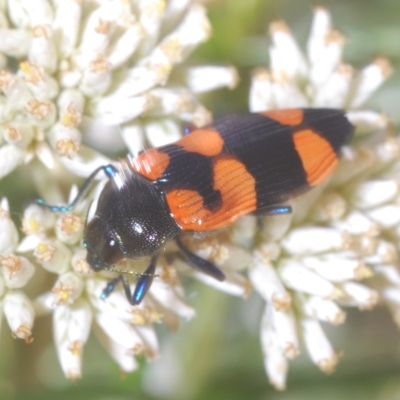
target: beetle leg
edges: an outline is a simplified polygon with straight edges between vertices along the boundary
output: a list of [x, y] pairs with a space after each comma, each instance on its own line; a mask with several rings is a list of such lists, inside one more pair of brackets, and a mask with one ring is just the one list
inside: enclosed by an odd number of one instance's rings
[[268, 206], [255, 211], [252, 214], [258, 217], [264, 216], [268, 216], [279, 215], [288, 214], [292, 213], [292, 207], [290, 206], [285, 205], [281, 205], [279, 206]]
[[186, 257], [188, 261], [190, 266], [197, 270], [206, 274], [220, 281], [225, 280], [225, 276], [222, 271], [209, 261], [197, 256], [193, 253], [184, 245], [179, 237], [176, 237], [175, 240], [177, 245]]
[[132, 296], [132, 294], [128, 279], [127, 279], [126, 275], [122, 274], [110, 281], [102, 292], [100, 296], [102, 300], [106, 299], [115, 289], [116, 285], [122, 282], [125, 294], [128, 300], [131, 305], [137, 305], [141, 302], [148, 291], [152, 283], [153, 279], [155, 275], [156, 264], [158, 257], [158, 252], [151, 258], [151, 262], [143, 274], [138, 274], [139, 278], [136, 285], [134, 291]]
[[272, 206], [264, 209], [265, 214], [263, 215], [275, 215], [288, 214], [292, 213], [292, 207], [290, 206]]
[[121, 281], [123, 282], [123, 275], [119, 275], [119, 276], [112, 280], [108, 282], [106, 287], [103, 290], [100, 296], [101, 299], [103, 300], [107, 298], [115, 289], [116, 285]]
[[104, 172], [108, 178], [114, 177], [117, 173], [117, 169], [110, 164], [108, 165], [99, 167], [95, 170], [92, 173], [85, 181], [79, 190], [76, 196], [71, 203], [67, 206], [55, 206], [45, 203], [43, 199], [37, 199], [36, 202], [39, 205], [45, 208], [49, 209], [53, 212], [63, 212], [72, 211], [75, 207], [78, 202], [83, 198], [92, 182], [96, 176], [100, 171], [104, 171]]
[[279, 215], [288, 214], [292, 213], [292, 207], [290, 206], [270, 206], [263, 208], [252, 213], [257, 219], [257, 225], [260, 230], [263, 230], [264, 226], [263, 218], [261, 217], [268, 216]]
[[[128, 299], [131, 305], [136, 305], [140, 303], [148, 291], [152, 283], [155, 273], [156, 265], [159, 254], [157, 253], [152, 256], [152, 257], [149, 265], [143, 274], [141, 274], [139, 278], [135, 287], [134, 292], [132, 297], [128, 297]], [[127, 286], [123, 280], [125, 292], [128, 296], [127, 289], [129, 286], [128, 284]]]

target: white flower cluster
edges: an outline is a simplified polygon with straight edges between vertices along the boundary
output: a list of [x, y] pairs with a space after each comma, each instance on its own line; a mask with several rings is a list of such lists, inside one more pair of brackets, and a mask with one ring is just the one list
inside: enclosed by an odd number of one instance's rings
[[12, 332], [15, 337], [23, 339], [27, 342], [31, 342], [31, 331], [33, 326], [35, 314], [32, 302], [21, 289], [25, 286], [34, 274], [35, 269], [31, 262], [26, 258], [17, 254], [17, 249], [19, 241], [18, 232], [16, 227], [10, 217], [9, 210], [9, 205], [6, 199], [2, 199], [0, 203], [0, 299], [0, 317], [4, 315]]
[[[345, 39], [331, 26], [330, 15], [326, 8], [316, 7], [307, 47], [307, 57], [302, 53], [288, 27], [281, 21], [271, 24], [270, 69], [258, 68], [253, 75], [249, 101], [251, 111], [262, 111], [279, 108], [304, 107], [325, 107], [346, 109], [348, 117], [355, 126], [357, 139], [351, 148], [345, 148], [339, 166], [329, 181], [291, 202], [293, 214], [264, 218], [261, 230], [253, 217], [243, 217], [231, 227], [205, 240], [191, 238], [189, 246], [199, 255], [212, 261], [222, 269], [227, 276], [226, 282], [218, 282], [196, 272], [191, 272], [197, 279], [233, 295], [247, 297], [253, 287], [266, 303], [260, 322], [260, 336], [266, 372], [272, 385], [280, 390], [285, 389], [289, 360], [298, 356], [302, 345], [312, 361], [324, 372], [328, 374], [334, 371], [339, 358], [322, 328], [321, 322], [337, 325], [344, 323], [346, 318], [344, 307], [356, 307], [362, 310], [372, 309], [380, 301], [388, 306], [400, 327], [400, 274], [398, 262], [400, 209], [399, 140], [393, 133], [386, 117], [374, 111], [361, 109], [366, 101], [391, 73], [389, 62], [381, 57], [358, 72], [340, 60]], [[248, 281], [238, 273], [249, 266]]]
[[[315, 364], [327, 374], [334, 371], [338, 358], [322, 329], [321, 320], [335, 325], [345, 322], [345, 313], [340, 306], [353, 306], [363, 309], [370, 309], [376, 305], [380, 298], [389, 302], [397, 318], [400, 311], [400, 299], [399, 273], [397, 265], [397, 241], [387, 241], [388, 229], [393, 230], [398, 220], [399, 183], [394, 162], [400, 153], [399, 141], [391, 133], [385, 116], [374, 111], [361, 109], [364, 104], [391, 73], [389, 62], [381, 57], [358, 72], [341, 60], [344, 38], [331, 24], [330, 15], [325, 8], [316, 7], [307, 46], [307, 57], [302, 53], [287, 26], [281, 21], [271, 24], [270, 69], [260, 68], [253, 75], [250, 96], [250, 110], [257, 111], [279, 108], [302, 107], [326, 107], [346, 109], [348, 118], [356, 127], [356, 135], [376, 133], [366, 139], [358, 141], [352, 148], [344, 150], [343, 159], [330, 181], [293, 202], [293, 215], [265, 219], [262, 237], [252, 250], [253, 264], [249, 277], [255, 289], [266, 302], [260, 328], [265, 367], [271, 383], [278, 389], [285, 388], [288, 360], [298, 355], [302, 344]], [[381, 290], [376, 290], [376, 281], [382, 282]], [[372, 277], [367, 283], [358, 282]]]
[[[98, 147], [107, 149], [110, 141], [120, 134], [133, 155], [142, 149], [146, 135], [151, 145], [159, 145], [179, 137], [181, 128], [179, 120], [201, 126], [211, 121], [211, 113], [195, 98], [195, 93], [226, 86], [233, 87], [237, 84], [237, 72], [231, 67], [213, 66], [195, 67], [182, 70], [175, 81], [168, 80], [175, 66], [185, 60], [192, 51], [209, 37], [211, 30], [204, 7], [189, 0], [142, 0], [138, 1], [110, 0], [9, 0], [0, 4], [0, 151], [0, 178], [8, 174], [17, 166], [37, 156], [47, 168], [52, 169], [58, 159], [72, 171], [82, 176], [88, 176], [96, 165], [104, 164], [105, 158], [91, 148], [82, 144], [82, 134]], [[14, 59], [22, 60], [16, 72], [11, 70]], [[103, 125], [118, 125], [117, 131]], [[136, 119], [141, 116], [147, 117], [143, 122]]]
[[[158, 343], [153, 324], [161, 322], [176, 329], [181, 318], [190, 319], [196, 312], [185, 301], [184, 290], [177, 274], [179, 270], [232, 295], [247, 297], [253, 287], [266, 302], [259, 329], [265, 367], [271, 383], [280, 390], [285, 387], [289, 360], [299, 355], [301, 343], [315, 364], [327, 374], [335, 369], [338, 358], [321, 326], [321, 320], [335, 325], [345, 322], [344, 305], [370, 310], [380, 300], [388, 305], [400, 326], [400, 274], [398, 268], [400, 205], [400, 146], [385, 116], [361, 107], [390, 74], [390, 64], [381, 57], [358, 72], [340, 60], [345, 38], [331, 26], [330, 16], [326, 9], [318, 7], [315, 12], [305, 57], [284, 22], [276, 22], [271, 25], [270, 69], [260, 68], [253, 74], [250, 95], [250, 111], [295, 107], [329, 107], [346, 109], [358, 137], [353, 146], [345, 149], [342, 160], [331, 180], [291, 203], [294, 212], [290, 215], [264, 218], [261, 231], [254, 217], [243, 217], [231, 227], [205, 239], [187, 238], [188, 246], [200, 256], [213, 261], [224, 271], [227, 281], [221, 282], [193, 270], [175, 257], [176, 249], [171, 244], [157, 266], [157, 276], [148, 294], [139, 306], [130, 307], [122, 290], [116, 290], [105, 302], [99, 298], [111, 276], [106, 273], [94, 274], [85, 260], [85, 251], [80, 245], [88, 199], [80, 203], [74, 211], [58, 215], [34, 205], [25, 209], [22, 229], [26, 237], [20, 242], [16, 228], [10, 218], [8, 202], [3, 199], [0, 206], [0, 308], [15, 336], [30, 341], [34, 317], [52, 312], [56, 348], [63, 371], [69, 379], [78, 379], [81, 375], [82, 351], [92, 328], [99, 340], [123, 371], [130, 372], [138, 367], [136, 356], [142, 354], [150, 361], [158, 355]], [[50, 171], [59, 161], [75, 174], [86, 176], [107, 159], [96, 150], [82, 144], [82, 133], [87, 142], [105, 148], [115, 141], [115, 130], [105, 126], [116, 125], [129, 151], [134, 155], [147, 144], [158, 146], [177, 139], [181, 135], [180, 120], [203, 126], [212, 117], [194, 94], [224, 86], [234, 87], [238, 79], [233, 68], [208, 66], [187, 68], [174, 78], [172, 69], [184, 60], [196, 46], [210, 35], [210, 27], [203, 7], [189, 0], [87, 0], [0, 0], [0, 178], [37, 156]], [[31, 301], [21, 290], [34, 274], [34, 266], [24, 255], [32, 253], [40, 269], [58, 276], [52, 289]], [[140, 272], [145, 269], [144, 261], [127, 262], [128, 270]], [[48, 185], [41, 192], [54, 196], [54, 190]], [[21, 60], [18, 68], [12, 68], [16, 59]], [[248, 280], [242, 274], [248, 266]], [[70, 195], [70, 201], [76, 193], [75, 187]]]
[[[194, 310], [183, 301], [183, 289], [174, 271], [170, 268], [160, 265], [157, 271], [158, 278], [153, 285], [151, 292], [140, 306], [130, 307], [122, 290], [113, 292], [107, 301], [100, 300], [101, 293], [112, 276], [99, 274], [95, 274], [86, 261], [86, 252], [80, 245], [83, 227], [82, 213], [85, 207], [82, 203], [75, 212], [62, 214], [56, 217], [52, 212], [35, 205], [29, 206], [24, 213], [23, 229], [26, 236], [17, 248], [21, 252], [33, 251], [37, 264], [47, 271], [59, 275], [50, 291], [40, 296], [34, 302], [37, 316], [53, 312], [53, 325], [56, 347], [61, 365], [66, 376], [74, 380], [81, 377], [81, 362], [83, 349], [92, 328], [99, 340], [124, 372], [131, 372], [139, 367], [135, 357], [144, 354], [148, 360], [152, 360], [158, 356], [158, 341], [152, 324], [161, 322], [175, 329], [179, 324], [179, 317], [190, 318], [194, 315]], [[144, 266], [135, 264], [130, 267], [143, 270]]]
[[[238, 78], [234, 67], [205, 65], [183, 68], [173, 77], [174, 68], [184, 61], [197, 46], [209, 37], [211, 28], [203, 6], [191, 0], [86, 0], [7, 0], [0, 3], [0, 179], [36, 156], [46, 168], [37, 163], [32, 164], [32, 176], [39, 177], [35, 182], [38, 192], [48, 199], [62, 200], [56, 187], [47, 183], [60, 173], [57, 164], [61, 163], [76, 175], [88, 176], [95, 167], [109, 163], [108, 159], [95, 149], [115, 149], [116, 135], [121, 138], [133, 155], [148, 145], [160, 146], [181, 136], [181, 122], [202, 125], [211, 121], [211, 114], [196, 98], [195, 94], [223, 87], [235, 88]], [[30, 341], [34, 317], [52, 312], [55, 344], [62, 369], [69, 379], [78, 379], [81, 375], [82, 352], [92, 327], [101, 342], [123, 371], [130, 372], [138, 367], [136, 356], [143, 353], [149, 361], [158, 355], [158, 344], [152, 323], [161, 321], [172, 328], [178, 327], [180, 317], [191, 318], [195, 311], [183, 301], [183, 289], [174, 269], [160, 263], [157, 270], [158, 277], [144, 303], [136, 307], [130, 307], [122, 291], [117, 291], [106, 301], [99, 300], [110, 276], [94, 275], [85, 259], [86, 254], [80, 243], [88, 201], [82, 201], [73, 212], [57, 215], [36, 205], [27, 207], [23, 216], [22, 230], [25, 236], [19, 243], [18, 233], [9, 216], [8, 203], [4, 198], [0, 208], [0, 306], [15, 336]], [[32, 303], [21, 289], [33, 275], [35, 261], [42, 272], [56, 274], [57, 278], [51, 290], [41, 295]], [[145, 268], [140, 264], [131, 267], [141, 271]], [[20, 253], [33, 256], [32, 263]], [[70, 198], [77, 192], [73, 188]]]

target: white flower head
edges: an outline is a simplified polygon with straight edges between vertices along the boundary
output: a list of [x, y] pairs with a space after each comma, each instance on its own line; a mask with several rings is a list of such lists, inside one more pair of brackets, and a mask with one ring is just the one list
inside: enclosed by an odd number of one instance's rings
[[[53, 314], [53, 326], [56, 348], [60, 363], [66, 377], [75, 380], [81, 378], [82, 354], [92, 327], [99, 340], [124, 372], [131, 372], [138, 368], [136, 357], [143, 356], [150, 361], [158, 357], [158, 340], [153, 327], [154, 323], [163, 323], [175, 330], [180, 324], [179, 318], [191, 319], [195, 313], [194, 309], [186, 303], [182, 285], [173, 266], [161, 260], [157, 268], [155, 281], [149, 293], [139, 306], [130, 306], [121, 285], [106, 300], [101, 297], [110, 280], [116, 276], [107, 272], [103, 274], [95, 273], [86, 260], [86, 252], [80, 245], [85, 213], [88, 200], [79, 203], [74, 211], [56, 214], [37, 205], [32, 205], [26, 208], [22, 223], [26, 236], [18, 246], [18, 251], [33, 255], [38, 265], [48, 272], [57, 275], [51, 290], [37, 297], [34, 303], [36, 315]], [[140, 274], [145, 268], [145, 260], [136, 263], [126, 262], [119, 266]], [[2, 261], [10, 266], [13, 260], [9, 257]], [[76, 188], [72, 187], [70, 200], [76, 195]], [[100, 184], [97, 191], [102, 188]]]
[[[263, 239], [252, 249], [253, 261], [249, 276], [255, 290], [267, 301], [261, 324], [261, 341], [266, 371], [271, 383], [278, 389], [285, 389], [289, 360], [299, 353], [301, 343], [314, 363], [325, 373], [332, 373], [339, 359], [320, 325], [321, 320], [335, 325], [345, 322], [344, 306], [372, 309], [380, 299], [389, 305], [398, 321], [398, 303], [393, 294], [400, 290], [398, 279], [396, 239], [393, 244], [385, 239], [386, 235], [397, 226], [399, 186], [395, 165], [400, 149], [398, 141], [391, 135], [387, 119], [374, 111], [361, 109], [363, 105], [391, 73], [390, 65], [386, 59], [378, 58], [358, 72], [341, 60], [345, 37], [332, 27], [329, 13], [323, 6], [314, 9], [314, 17], [307, 45], [307, 55], [303, 54], [285, 23], [280, 21], [271, 24], [270, 69], [260, 68], [253, 73], [250, 95], [250, 110], [263, 111], [278, 108], [307, 107], [346, 108], [348, 117], [356, 128], [356, 135], [370, 134], [366, 139], [357, 141], [352, 148], [344, 148], [342, 161], [330, 181], [292, 202], [293, 214], [280, 223], [277, 217], [264, 218]], [[362, 280], [382, 274], [367, 284]], [[377, 178], [376, 171], [386, 171]]]
[[29, 259], [18, 254], [19, 237], [17, 229], [9, 214], [9, 205], [7, 199], [3, 198], [0, 202], [0, 303], [0, 314], [5, 317], [12, 332], [14, 337], [24, 339], [27, 343], [32, 341], [31, 334], [35, 313], [30, 299], [20, 290], [27, 284], [32, 277], [35, 271], [35, 267]]
[[[235, 68], [223, 66], [198, 66], [183, 68], [173, 77], [173, 72], [198, 46], [209, 38], [211, 29], [204, 7], [191, 0], [183, 1], [145, 0], [134, 3], [123, 0], [109, 0], [103, 1], [43, 0], [27, 1], [12, 0], [0, 3], [1, 42], [0, 47], [0, 179], [36, 156], [46, 168], [42, 168], [39, 163], [32, 163], [32, 175], [39, 178], [36, 182], [37, 189], [45, 199], [62, 200], [57, 188], [47, 180], [56, 180], [62, 164], [74, 174], [86, 177], [98, 166], [111, 163], [100, 151], [119, 152], [125, 145], [134, 156], [146, 146], [166, 144], [181, 136], [181, 123], [203, 125], [211, 121], [211, 114], [197, 99], [195, 94], [223, 87], [235, 87], [238, 79]], [[157, 269], [158, 278], [147, 300], [139, 307], [130, 307], [121, 289], [104, 301], [99, 298], [112, 276], [95, 275], [86, 260], [86, 253], [80, 242], [85, 222], [85, 212], [90, 199], [98, 197], [102, 184], [71, 212], [55, 214], [36, 205], [27, 206], [23, 216], [22, 227], [25, 238], [19, 243], [18, 234], [8, 215], [8, 208], [0, 216], [0, 254], [3, 309], [15, 336], [29, 338], [33, 320], [33, 309], [23, 292], [11, 290], [23, 288], [33, 274], [33, 266], [28, 256], [48, 273], [56, 275], [53, 287], [34, 301], [36, 315], [52, 312], [55, 342], [61, 366], [67, 378], [78, 379], [81, 375], [81, 356], [92, 325], [101, 342], [124, 371], [132, 371], [137, 368], [136, 356], [143, 354], [150, 361], [158, 355], [158, 343], [152, 324], [162, 322], [175, 329], [179, 324], [179, 317], [191, 318], [195, 311], [185, 302], [183, 288], [172, 267], [160, 264]], [[140, 263], [132, 268], [140, 273], [144, 267]], [[15, 315], [21, 315], [20, 329]], [[16, 256], [15, 252], [23, 253], [28, 257]], [[77, 193], [73, 188], [69, 201]], [[15, 58], [19, 63], [15, 69]]]
[[[211, 114], [193, 94], [226, 86], [233, 88], [237, 82], [237, 72], [231, 67], [193, 67], [182, 70], [180, 79], [171, 80], [170, 76], [176, 66], [182, 63], [197, 46], [208, 39], [211, 29], [204, 7], [191, 1], [180, 2], [159, 0], [141, 1], [136, 6], [123, 0], [86, 2], [65, 0], [61, 1], [38, 0], [34, 2], [11, 0], [5, 3], [2, 15], [6, 25], [2, 31], [0, 54], [21, 60], [17, 71], [10, 71], [5, 64], [0, 67], [0, 178], [8, 174], [20, 164], [29, 162], [36, 155], [49, 170], [59, 161], [75, 174], [88, 177], [94, 165], [102, 165], [104, 159], [99, 153], [82, 145], [82, 138], [100, 150], [121, 149], [120, 136], [124, 139], [131, 153], [135, 154], [147, 145], [146, 138], [152, 136], [148, 122], [155, 118], [159, 121], [157, 132], [162, 139], [171, 129], [178, 131], [181, 121], [198, 125], [210, 122]], [[162, 125], [163, 120], [170, 126], [167, 130]], [[137, 117], [146, 117], [144, 121], [137, 122]]]

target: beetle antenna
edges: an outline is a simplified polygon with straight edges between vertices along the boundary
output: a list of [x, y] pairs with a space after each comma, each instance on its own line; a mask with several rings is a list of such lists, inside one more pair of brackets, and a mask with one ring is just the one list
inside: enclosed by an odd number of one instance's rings
[[147, 273], [146, 272], [140, 273], [133, 271], [122, 270], [110, 268], [104, 268], [103, 271], [113, 272], [126, 275], [133, 275], [137, 277], [146, 276], [159, 277], [159, 274], [155, 274]]
[[105, 166], [101, 166], [94, 170], [90, 175], [85, 181], [79, 190], [77, 194], [71, 203], [67, 206], [56, 206], [47, 204], [43, 199], [37, 199], [36, 203], [42, 207], [46, 208], [54, 212], [63, 212], [72, 211], [75, 207], [78, 202], [82, 199], [87, 192], [91, 184], [96, 176], [100, 171], [104, 171], [104, 172], [108, 178], [114, 177], [117, 173], [117, 169], [110, 164]]

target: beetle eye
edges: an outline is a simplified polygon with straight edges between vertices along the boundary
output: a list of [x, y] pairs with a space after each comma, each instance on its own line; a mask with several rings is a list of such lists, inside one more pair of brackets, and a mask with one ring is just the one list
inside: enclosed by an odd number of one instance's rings
[[87, 250], [87, 254], [86, 259], [93, 270], [98, 271], [102, 269], [107, 268], [117, 263], [124, 258], [123, 244], [119, 237], [103, 219], [95, 218], [86, 226], [84, 245]]

